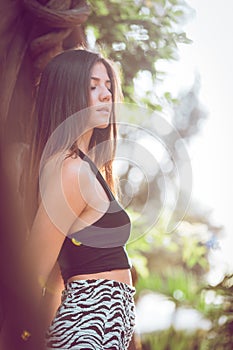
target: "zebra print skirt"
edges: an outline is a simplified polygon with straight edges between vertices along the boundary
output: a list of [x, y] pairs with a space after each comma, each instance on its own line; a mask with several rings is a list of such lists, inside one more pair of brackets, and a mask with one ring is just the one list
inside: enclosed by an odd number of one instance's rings
[[132, 336], [135, 324], [135, 306], [133, 296], [135, 293], [135, 288], [127, 284], [113, 280], [101, 279], [96, 280], [79, 280], [67, 283], [65, 289], [62, 293], [62, 301], [52, 322], [46, 334], [46, 349], [71, 349], [75, 350], [82, 349], [86, 350], [91, 349], [126, 350], [128, 346]]

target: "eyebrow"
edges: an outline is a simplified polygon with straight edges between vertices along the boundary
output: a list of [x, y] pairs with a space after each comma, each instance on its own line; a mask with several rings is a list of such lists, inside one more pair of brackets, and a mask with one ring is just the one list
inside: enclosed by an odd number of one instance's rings
[[[95, 76], [91, 77], [91, 80], [100, 81], [100, 78], [94, 77]], [[108, 83], [111, 83], [111, 80], [109, 79], [104, 82]]]

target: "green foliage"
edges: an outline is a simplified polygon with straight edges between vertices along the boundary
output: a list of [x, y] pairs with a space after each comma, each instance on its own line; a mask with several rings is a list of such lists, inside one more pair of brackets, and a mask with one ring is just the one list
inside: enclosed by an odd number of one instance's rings
[[180, 0], [174, 1], [169, 0], [163, 1], [157, 0], [145, 2], [141, 0], [137, 1], [132, 0], [123, 2], [122, 1], [112, 0], [103, 1], [89, 0], [92, 12], [86, 23], [86, 30], [92, 31], [95, 37], [97, 46], [101, 47], [104, 52], [115, 61], [121, 64], [124, 72], [123, 81], [124, 94], [127, 101], [134, 101], [132, 87], [133, 83], [133, 79], [139, 71], [148, 70], [151, 74], [154, 81], [156, 78], [156, 66], [155, 62], [159, 59], [170, 60], [176, 59], [177, 55], [177, 43], [190, 43], [190, 41], [180, 27], [191, 11], [185, 2]]
[[207, 342], [205, 337], [207, 332], [200, 331], [193, 333], [188, 333], [184, 331], [177, 331], [172, 328], [165, 331], [152, 333], [143, 335], [142, 339], [143, 343], [142, 350], [205, 350], [209, 349], [207, 346]]
[[155, 274], [150, 274], [149, 278], [140, 277], [137, 286], [137, 291], [140, 295], [140, 292], [146, 289], [151, 291], [158, 292], [165, 295], [174, 302], [177, 306], [181, 305], [190, 306], [199, 302], [200, 296], [200, 281], [194, 273], [186, 271], [181, 268], [177, 268], [171, 269], [171, 268], [165, 272], [161, 271]]
[[204, 268], [208, 268], [208, 264], [206, 259], [207, 251], [207, 247], [203, 245], [201, 245], [197, 237], [190, 236], [188, 237], [183, 237], [183, 249], [182, 258], [185, 263], [186, 263], [188, 268], [191, 268], [198, 264]]
[[[212, 327], [208, 330], [199, 330], [192, 332], [182, 331], [178, 331], [171, 327], [167, 330], [163, 331], [144, 334], [142, 336], [143, 350], [175, 350], [179, 349], [200, 350], [231, 350], [233, 345], [233, 315], [232, 311], [233, 299], [233, 275], [225, 277], [219, 284], [215, 286], [203, 287], [203, 285], [198, 288], [196, 276], [190, 276], [191, 278], [186, 279], [185, 285], [187, 286], [191, 283], [192, 298], [189, 298], [188, 302], [193, 306], [195, 305], [197, 310], [202, 312], [204, 316], [208, 318], [212, 323]], [[156, 289], [166, 293], [165, 289], [162, 290], [164, 284], [161, 279], [148, 287], [153, 290], [156, 285]], [[202, 289], [201, 294], [197, 291]], [[195, 303], [199, 300], [199, 304]], [[187, 305], [187, 298], [185, 302]]]
[[[150, 231], [143, 235], [141, 235], [142, 232], [146, 232], [146, 223], [141, 220], [135, 221], [138, 223], [133, 225], [132, 236], [134, 239], [127, 245], [127, 249], [133, 261], [136, 261], [137, 272], [143, 277], [148, 276], [149, 272], [153, 274], [153, 268], [149, 268], [147, 261], [148, 259], [151, 265], [162, 264], [161, 258], [157, 257], [158, 251], [162, 255], [162, 259], [166, 259], [166, 254], [176, 262], [175, 268], [181, 267], [188, 272], [198, 271], [198, 273], [207, 271], [209, 266], [207, 258], [208, 256], [208, 251], [207, 247], [200, 239], [197, 234], [195, 222], [193, 225], [189, 222], [189, 227], [190, 233], [185, 235], [179, 227], [172, 233], [167, 233], [165, 228], [166, 218], [165, 214], [163, 214], [157, 223]], [[132, 209], [127, 211], [133, 223], [137, 214]], [[140, 260], [139, 255], [148, 258]], [[205, 229], [208, 230], [208, 225]]]
[[211, 329], [208, 334], [209, 344], [209, 349], [222, 350], [231, 350], [233, 347], [233, 275], [229, 275], [224, 277], [224, 278], [218, 285], [206, 287], [204, 291], [206, 293], [212, 293], [212, 299], [208, 303], [208, 307], [204, 310], [206, 315], [211, 319], [213, 325]]

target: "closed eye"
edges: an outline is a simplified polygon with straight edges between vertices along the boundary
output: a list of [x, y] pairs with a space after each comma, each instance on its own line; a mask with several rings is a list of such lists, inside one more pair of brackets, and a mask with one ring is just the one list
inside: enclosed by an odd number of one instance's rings
[[[106, 80], [105, 85], [108, 90], [112, 93], [112, 87], [111, 82], [110, 80]], [[91, 81], [94, 83], [99, 83], [100, 81], [100, 79], [96, 77], [91, 77]], [[91, 90], [93, 90], [98, 86], [91, 86]]]

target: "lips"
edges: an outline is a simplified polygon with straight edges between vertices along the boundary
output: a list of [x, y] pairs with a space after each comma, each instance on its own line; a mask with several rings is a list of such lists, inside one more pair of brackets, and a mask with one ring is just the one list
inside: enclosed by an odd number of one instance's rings
[[110, 113], [111, 109], [111, 108], [104, 106], [106, 107], [103, 107], [96, 109], [99, 113], [100, 112]]

